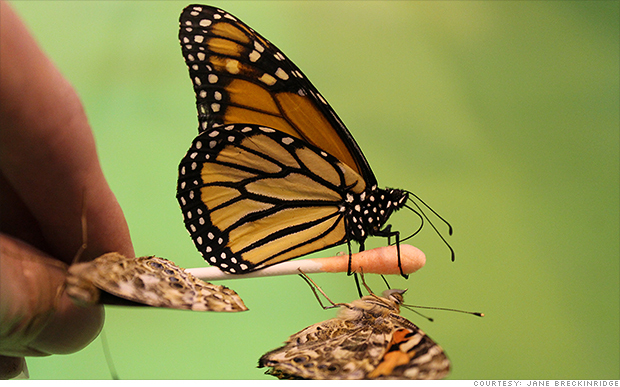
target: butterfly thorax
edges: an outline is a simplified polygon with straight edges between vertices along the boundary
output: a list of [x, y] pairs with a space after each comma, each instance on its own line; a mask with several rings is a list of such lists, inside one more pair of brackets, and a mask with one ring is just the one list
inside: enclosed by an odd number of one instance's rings
[[347, 192], [345, 200], [346, 206], [346, 214], [350, 239], [360, 242], [362, 242], [369, 236], [375, 235], [376, 236], [380, 235], [383, 227], [392, 213], [405, 205], [408, 197], [408, 193], [402, 190], [389, 188], [383, 189], [379, 188], [375, 185], [368, 188], [359, 194], [351, 192]]

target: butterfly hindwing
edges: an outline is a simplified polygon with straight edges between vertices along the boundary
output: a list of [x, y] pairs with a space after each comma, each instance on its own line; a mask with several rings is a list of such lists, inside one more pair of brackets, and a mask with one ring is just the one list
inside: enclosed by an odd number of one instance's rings
[[182, 208], [186, 225], [197, 247], [207, 262], [231, 273], [250, 271], [341, 243], [346, 240], [345, 209], [341, 202], [348, 191], [360, 193], [360, 176], [328, 153], [278, 130], [254, 125], [235, 124], [208, 129], [197, 137], [179, 166], [178, 198]]
[[190, 5], [181, 13], [179, 38], [184, 56], [195, 91], [200, 124], [199, 131], [203, 131], [217, 126], [238, 123], [256, 124], [273, 128], [317, 146], [336, 157], [363, 177], [367, 185], [375, 185], [376, 181], [367, 161], [356, 142], [334, 111], [298, 67], [270, 42], [240, 20], [223, 10], [203, 5]]
[[308, 327], [290, 337], [284, 345], [263, 355], [259, 361], [259, 367], [270, 367], [267, 373], [280, 378], [311, 379], [439, 379], [445, 377], [449, 371], [450, 363], [442, 349], [413, 323], [398, 314], [398, 309], [392, 300], [372, 295], [342, 306], [338, 317]]
[[203, 311], [225, 311], [230, 312], [243, 311], [247, 309], [240, 297], [233, 290], [220, 285], [214, 285], [200, 280], [168, 260], [152, 256], [147, 257], [127, 258], [117, 253], [108, 253], [92, 261], [75, 264], [69, 267], [67, 279], [67, 293], [79, 304], [92, 304], [100, 301], [100, 290], [113, 296], [139, 304], [157, 307]]

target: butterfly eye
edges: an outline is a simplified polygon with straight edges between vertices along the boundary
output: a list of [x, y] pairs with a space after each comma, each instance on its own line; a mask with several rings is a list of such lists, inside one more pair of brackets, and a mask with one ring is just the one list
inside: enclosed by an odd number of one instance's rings
[[401, 305], [402, 304], [404, 299], [403, 295], [407, 290], [408, 289], [401, 290], [403, 289], [389, 289], [387, 290], [386, 290], [382, 293], [383, 297], [388, 299], [394, 302], [399, 305]]

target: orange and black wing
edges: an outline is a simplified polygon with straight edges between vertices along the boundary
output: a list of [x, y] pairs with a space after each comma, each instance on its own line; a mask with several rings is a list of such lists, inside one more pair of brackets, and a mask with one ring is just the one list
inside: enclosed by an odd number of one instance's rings
[[250, 124], [231, 124], [203, 131], [193, 142], [192, 146], [180, 164], [177, 197], [181, 206], [186, 226], [197, 248], [207, 262], [225, 271], [238, 274], [255, 270], [348, 241], [351, 237], [349, 221], [350, 216], [342, 197], [362, 194], [361, 177], [353, 170], [326, 152], [288, 134], [274, 129]]
[[273, 128], [305, 141], [327, 152], [362, 176], [365, 184], [371, 186], [376, 184], [376, 179], [358, 145], [334, 111], [298, 67], [275, 46], [237, 18], [220, 9], [202, 5], [189, 5], [181, 13], [179, 38], [196, 96], [200, 132], [222, 125], [242, 123], [260, 125]]
[[181, 13], [179, 38], [196, 95], [200, 133], [180, 164], [177, 194], [187, 228], [196, 246], [207, 262], [231, 273], [248, 272], [345, 242], [358, 241], [361, 249], [368, 235], [390, 237], [398, 234], [384, 226], [391, 213], [405, 205], [406, 191], [379, 188], [366, 160], [353, 138], [332, 109], [300, 70], [276, 47], [235, 17], [220, 9], [199, 5], [190, 5]]

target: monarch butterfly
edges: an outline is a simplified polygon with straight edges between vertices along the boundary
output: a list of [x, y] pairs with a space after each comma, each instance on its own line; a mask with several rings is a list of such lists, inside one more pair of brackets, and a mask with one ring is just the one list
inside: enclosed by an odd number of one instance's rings
[[249, 272], [346, 242], [351, 253], [351, 241], [358, 242], [362, 251], [367, 236], [395, 237], [398, 246], [399, 233], [386, 224], [390, 214], [406, 205], [410, 192], [398, 189], [380, 189], [368, 162], [350, 133], [327, 102], [296, 65], [271, 43], [237, 18], [220, 9], [202, 5], [189, 5], [181, 13], [179, 39], [195, 92], [200, 132], [180, 164], [177, 195], [188, 231], [206, 261], [229, 273]]

